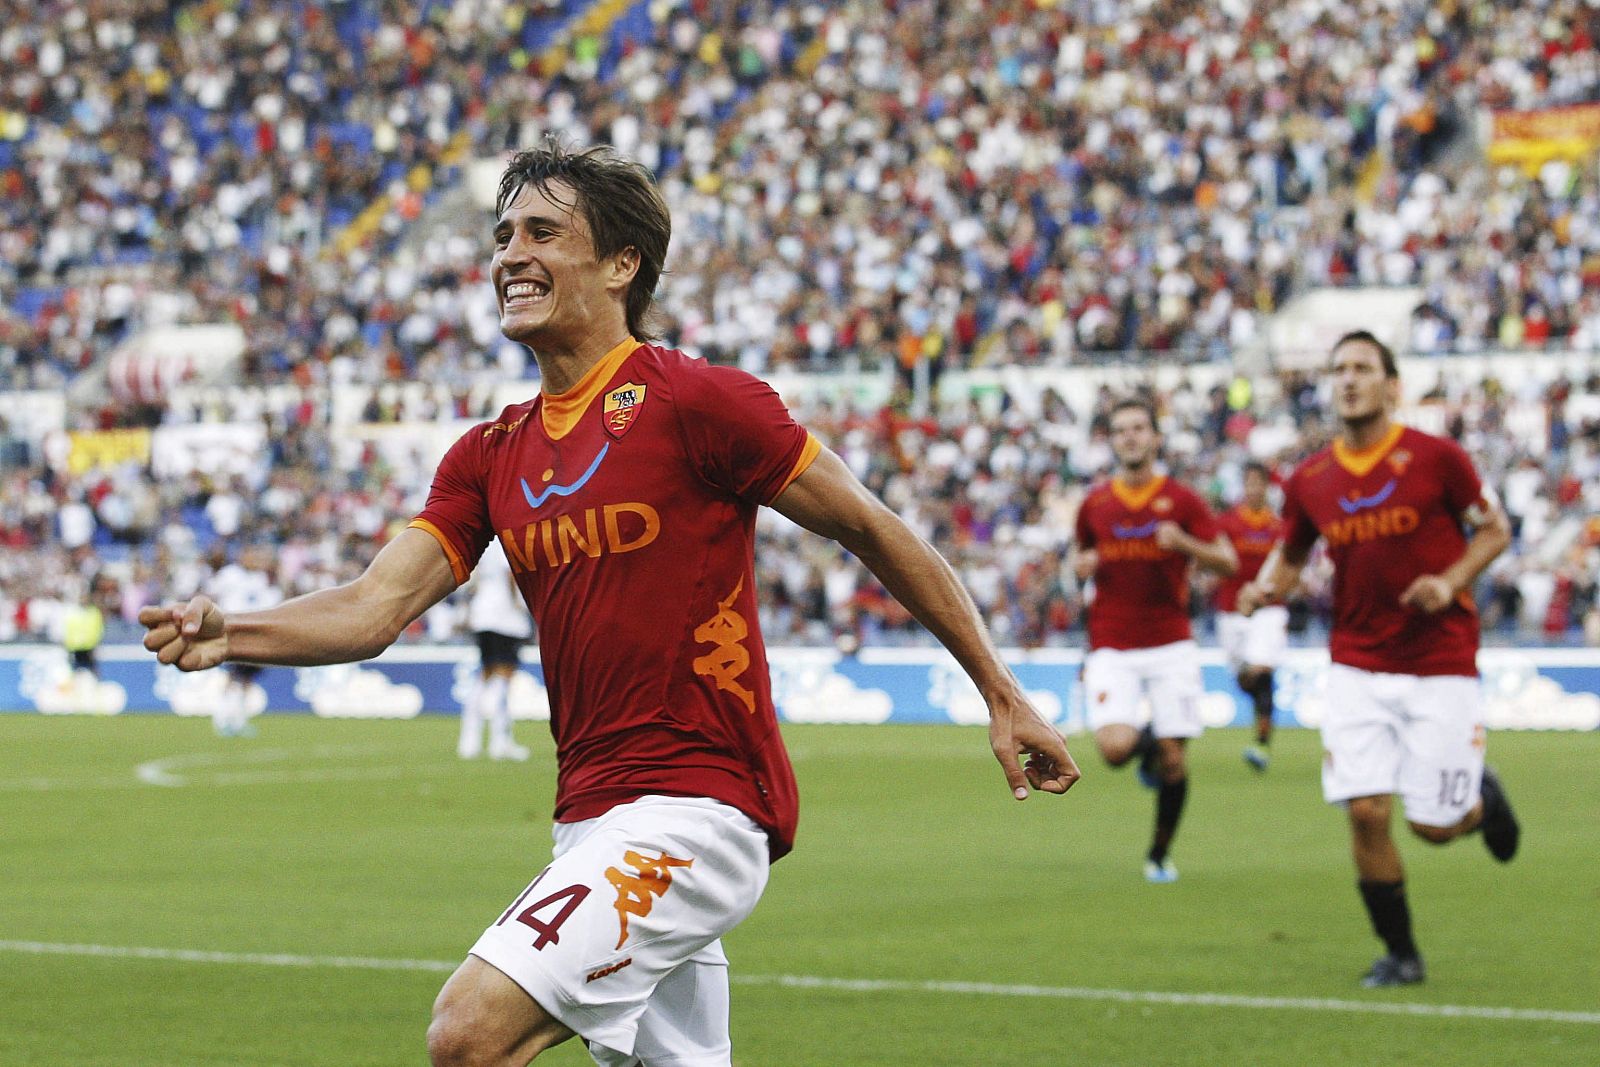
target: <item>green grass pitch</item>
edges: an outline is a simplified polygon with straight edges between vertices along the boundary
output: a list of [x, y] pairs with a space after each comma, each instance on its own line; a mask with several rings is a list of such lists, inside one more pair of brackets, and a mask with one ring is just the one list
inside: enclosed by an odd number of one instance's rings
[[[1525, 823], [1523, 853], [1506, 869], [1493, 864], [1475, 837], [1442, 849], [1404, 840], [1416, 929], [1431, 972], [1426, 985], [1398, 992], [1361, 991], [1354, 980], [1378, 952], [1355, 893], [1341, 812], [1320, 803], [1316, 736], [1300, 729], [1279, 734], [1272, 771], [1259, 777], [1241, 763], [1242, 731], [1213, 731], [1193, 745], [1190, 806], [1173, 855], [1182, 880], [1154, 888], [1139, 877], [1153, 806], [1131, 773], [1103, 769], [1084, 736], [1073, 740], [1085, 777], [1069, 796], [1011, 800], [981, 732], [967, 727], [787, 727], [804, 798], [799, 849], [779, 864], [757, 913], [726, 940], [733, 963], [735, 1062], [742, 1067], [983, 1067], [1038, 1063], [1089, 1065], [1586, 1065], [1600, 1060], [1600, 734], [1497, 734], [1490, 746]], [[536, 754], [525, 766], [456, 761], [453, 719], [345, 723], [270, 715], [254, 740], [217, 740], [206, 722], [155, 715], [96, 720], [0, 714], [0, 1063], [9, 1067], [422, 1066], [429, 1007], [446, 971], [546, 861], [554, 768], [543, 726], [519, 727]], [[1565, 1018], [1444, 1014], [1440, 1005], [1573, 1013]], [[83, 954], [72, 945], [155, 948], [154, 956]], [[566, 1067], [590, 1062], [575, 1042], [540, 1061]], [[361, 961], [421, 960], [406, 971]]]

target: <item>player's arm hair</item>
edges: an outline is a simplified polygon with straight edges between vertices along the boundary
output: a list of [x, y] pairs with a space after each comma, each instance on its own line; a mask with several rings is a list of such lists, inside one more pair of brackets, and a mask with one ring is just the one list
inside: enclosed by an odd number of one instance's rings
[[1483, 500], [1462, 517], [1473, 530], [1462, 556], [1438, 575], [1448, 582], [1456, 593], [1469, 592], [1481, 572], [1511, 544], [1513, 536], [1509, 519], [1492, 495], [1485, 493]]
[[1000, 687], [1017, 686], [1016, 679], [1002, 661], [977, 608], [950, 564], [862, 484], [836, 454], [825, 448], [805, 471], [771, 503], [772, 507], [806, 529], [836, 541], [857, 557], [899, 602], [950, 651], [979, 688], [987, 694]]
[[441, 546], [430, 533], [408, 527], [383, 548], [359, 578], [349, 583], [291, 599], [269, 609], [226, 617], [228, 660], [274, 665], [311, 666], [358, 661], [376, 656], [394, 642], [407, 626], [456, 587], [454, 572]]

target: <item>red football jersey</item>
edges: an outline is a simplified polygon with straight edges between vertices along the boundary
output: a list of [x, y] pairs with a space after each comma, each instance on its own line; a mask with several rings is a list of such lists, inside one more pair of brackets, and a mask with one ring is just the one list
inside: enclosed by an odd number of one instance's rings
[[1172, 521], [1200, 540], [1212, 542], [1218, 535], [1217, 521], [1204, 500], [1186, 486], [1162, 475], [1136, 490], [1115, 479], [1090, 490], [1077, 515], [1076, 540], [1081, 549], [1098, 551], [1094, 598], [1087, 611], [1090, 648], [1135, 649], [1161, 646], [1193, 637], [1188, 616], [1190, 557], [1162, 549], [1155, 544], [1155, 531], [1161, 522]]
[[758, 617], [753, 562], [757, 508], [778, 496], [815, 458], [821, 447], [794, 421], [771, 388], [751, 375], [631, 340], [610, 352], [570, 391], [506, 408], [497, 421], [476, 426], [451, 447], [437, 471], [426, 507], [412, 524], [435, 535], [449, 556], [458, 582], [464, 581], [491, 538], [499, 537], [536, 622], [558, 761], [556, 820], [586, 820], [646, 794], [704, 796], [736, 806], [768, 831], [774, 859], [791, 848], [798, 815], [796, 783], [780, 737]]
[[1285, 543], [1304, 552], [1323, 536], [1334, 567], [1334, 615], [1330, 647], [1332, 661], [1368, 671], [1417, 675], [1475, 675], [1479, 630], [1476, 608], [1467, 594], [1435, 616], [1400, 604], [1400, 595], [1418, 576], [1439, 574], [1460, 559], [1468, 542], [1462, 519], [1473, 508], [1488, 509], [1481, 482], [1467, 454], [1454, 442], [1397, 425], [1374, 447], [1356, 453], [1339, 441], [1303, 462], [1285, 486]]
[[1215, 594], [1216, 609], [1223, 612], [1237, 611], [1237, 595], [1242, 586], [1257, 576], [1263, 563], [1282, 533], [1282, 523], [1269, 509], [1253, 510], [1241, 503], [1230, 509], [1218, 518], [1219, 528], [1227, 535], [1237, 554], [1239, 565], [1235, 574], [1220, 581]]

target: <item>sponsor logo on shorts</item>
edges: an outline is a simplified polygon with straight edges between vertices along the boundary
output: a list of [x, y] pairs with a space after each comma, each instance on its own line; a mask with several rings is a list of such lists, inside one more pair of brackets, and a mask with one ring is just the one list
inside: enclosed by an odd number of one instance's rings
[[615, 964], [601, 968], [588, 974], [585, 978], [585, 982], [589, 983], [612, 975], [631, 965], [633, 961], [629, 956]]
[[623, 865], [634, 869], [638, 873], [629, 873], [617, 867], [610, 867], [605, 872], [606, 879], [617, 891], [617, 899], [614, 905], [619, 917], [620, 931], [616, 948], [621, 948], [628, 938], [629, 916], [645, 917], [650, 914], [656, 897], [665, 896], [672, 884], [672, 867], [692, 868], [694, 860], [677, 858], [665, 853], [652, 857], [630, 849], [624, 853]]

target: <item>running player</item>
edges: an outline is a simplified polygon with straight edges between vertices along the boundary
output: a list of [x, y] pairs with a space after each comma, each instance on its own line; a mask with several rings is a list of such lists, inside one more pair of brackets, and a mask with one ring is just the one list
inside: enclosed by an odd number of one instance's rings
[[1243, 495], [1239, 503], [1219, 517], [1219, 525], [1228, 538], [1240, 563], [1236, 573], [1220, 582], [1215, 596], [1217, 636], [1235, 673], [1238, 686], [1252, 700], [1256, 742], [1245, 749], [1242, 758], [1257, 771], [1265, 771], [1269, 763], [1268, 750], [1273, 730], [1274, 673], [1286, 645], [1288, 612], [1282, 605], [1263, 606], [1248, 617], [1238, 614], [1236, 608], [1238, 589], [1255, 578], [1282, 529], [1268, 502], [1272, 476], [1264, 463], [1252, 462], [1245, 467]]
[[1423, 982], [1425, 968], [1413, 935], [1401, 858], [1390, 831], [1393, 795], [1399, 794], [1412, 832], [1439, 845], [1481, 828], [1488, 851], [1501, 863], [1513, 858], [1521, 832], [1503, 788], [1484, 760], [1485, 727], [1476, 663], [1480, 628], [1470, 592], [1477, 576], [1511, 541], [1509, 522], [1458, 444], [1393, 422], [1400, 395], [1398, 369], [1392, 352], [1368, 331], [1342, 336], [1331, 354], [1334, 405], [1343, 429], [1333, 444], [1304, 461], [1285, 486], [1285, 539], [1256, 580], [1240, 590], [1238, 609], [1247, 616], [1260, 605], [1278, 603], [1295, 585], [1317, 538], [1324, 538], [1334, 567], [1334, 599], [1326, 709], [1322, 726], [1324, 796], [1348, 807], [1360, 895], [1386, 952], [1361, 980], [1368, 988]]
[[845, 545], [948, 647], [982, 692], [991, 712], [990, 743], [1018, 800], [1032, 788], [1063, 793], [1079, 775], [1060, 735], [1036, 712], [1001, 659], [952, 569], [791, 418], [773, 391], [756, 378], [641, 341], [670, 236], [670, 215], [648, 171], [601, 147], [573, 153], [553, 144], [514, 156], [500, 183], [491, 270], [505, 335], [535, 350], [542, 391], [461, 437], [440, 464], [426, 508], [352, 584], [298, 598], [269, 611], [225, 618], [205, 597], [141, 613], [159, 660], [195, 671], [236, 657], [292, 665], [356, 660], [378, 654], [408, 623], [466, 579], [487, 544], [499, 539], [536, 621], [558, 759], [554, 860], [489, 926], [438, 996], [427, 1042], [435, 1065], [524, 1063], [577, 1033], [600, 1064], [730, 1065], [727, 964], [719, 939], [755, 907], [772, 861], [791, 850], [798, 814], [795, 782], [778, 729], [757, 615], [753, 559], [755, 518], [761, 504]]
[[[1144, 869], [1146, 879], [1156, 884], [1176, 881], [1177, 872], [1168, 855], [1188, 793], [1185, 745], [1202, 732], [1199, 702], [1203, 692], [1197, 651], [1188, 616], [1190, 561], [1226, 576], [1238, 567], [1234, 552], [1207, 505], [1194, 491], [1156, 470], [1160, 441], [1153, 407], [1133, 398], [1115, 404], [1110, 414], [1110, 440], [1117, 463], [1116, 477], [1088, 493], [1077, 516], [1072, 564], [1079, 579], [1094, 582], [1088, 613], [1089, 650], [1083, 672], [1087, 720], [1102, 756], [1113, 768], [1139, 758], [1141, 782], [1157, 788], [1155, 826]], [[1148, 726], [1140, 706], [1148, 698]]]

